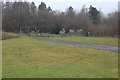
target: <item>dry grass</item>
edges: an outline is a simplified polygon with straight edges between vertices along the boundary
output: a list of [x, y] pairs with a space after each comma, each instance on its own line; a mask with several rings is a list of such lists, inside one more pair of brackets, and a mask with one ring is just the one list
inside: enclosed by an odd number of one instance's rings
[[17, 34], [5, 32], [2, 32], [2, 40], [13, 38], [16, 38], [20, 36]]

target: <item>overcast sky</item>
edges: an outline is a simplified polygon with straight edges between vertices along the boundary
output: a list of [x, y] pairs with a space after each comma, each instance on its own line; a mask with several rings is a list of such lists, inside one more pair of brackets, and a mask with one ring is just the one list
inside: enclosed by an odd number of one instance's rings
[[[101, 9], [102, 12], [106, 14], [107, 14], [114, 11], [118, 10], [118, 0], [25, 0], [25, 1], [32, 2], [36, 2], [34, 3], [38, 6], [41, 2], [45, 2], [47, 6], [49, 6], [54, 10], [64, 11], [63, 12], [70, 6], [72, 6], [75, 10], [80, 11], [81, 7], [84, 5], [86, 5], [87, 9], [90, 5], [92, 5], [98, 9]], [[9, 0], [12, 1], [16, 1], [14, 0]], [[15, 0], [17, 1], [19, 0]], [[24, 0], [21, 0], [23, 1], [24, 1]]]

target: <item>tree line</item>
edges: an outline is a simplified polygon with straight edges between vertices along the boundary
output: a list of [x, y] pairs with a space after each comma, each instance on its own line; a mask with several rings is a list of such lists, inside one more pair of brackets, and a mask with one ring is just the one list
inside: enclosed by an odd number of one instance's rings
[[87, 34], [87, 32], [92, 32], [90, 33], [94, 36], [114, 36], [112, 37], [118, 36], [118, 21], [119, 23], [118, 14], [120, 12], [116, 11], [115, 11], [111, 13], [110, 13], [106, 16], [104, 16], [102, 12], [97, 9], [97, 8], [92, 6], [91, 4], [89, 8], [86, 8], [85, 4], [83, 6], [78, 13], [73, 8], [72, 6], [69, 6], [67, 10], [64, 12], [56, 11], [52, 10], [50, 6], [47, 7], [45, 3], [43, 2], [37, 7], [34, 2], [28, 3], [30, 2], [7, 2], [2, 4], [2, 26], [3, 31], [9, 32], [13, 32], [18, 33], [19, 31], [21, 26], [36, 26], [39, 31], [40, 29], [40, 32], [50, 33], [54, 34], [58, 34], [60, 30], [64, 27], [67, 33], [68, 31], [69, 33], [69, 29], [75, 29], [73, 30], [82, 29], [84, 32], [84, 34]]

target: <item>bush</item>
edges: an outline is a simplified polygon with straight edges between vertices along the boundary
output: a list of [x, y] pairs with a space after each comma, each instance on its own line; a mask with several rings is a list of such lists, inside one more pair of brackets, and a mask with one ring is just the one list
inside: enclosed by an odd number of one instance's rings
[[101, 37], [114, 37], [118, 36], [118, 32], [117, 34], [118, 31], [116, 27], [114, 27], [108, 26], [110, 27], [106, 26], [96, 26], [92, 25], [92, 26], [87, 27], [87, 31], [90, 32], [91, 32], [92, 36]]

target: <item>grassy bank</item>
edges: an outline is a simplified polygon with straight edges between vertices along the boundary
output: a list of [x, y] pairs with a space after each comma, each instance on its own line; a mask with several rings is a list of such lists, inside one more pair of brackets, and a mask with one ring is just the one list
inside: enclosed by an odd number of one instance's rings
[[118, 74], [118, 54], [115, 52], [100, 50], [95, 49], [87, 48], [76, 46], [63, 44], [50, 42], [40, 41], [36, 40], [32, 38], [26, 37], [21, 37], [17, 38], [6, 40], [3, 41], [3, 78], [62, 78], [60, 77], [65, 78], [67, 77], [72, 78], [109, 78], [118, 77], [117, 72]]

